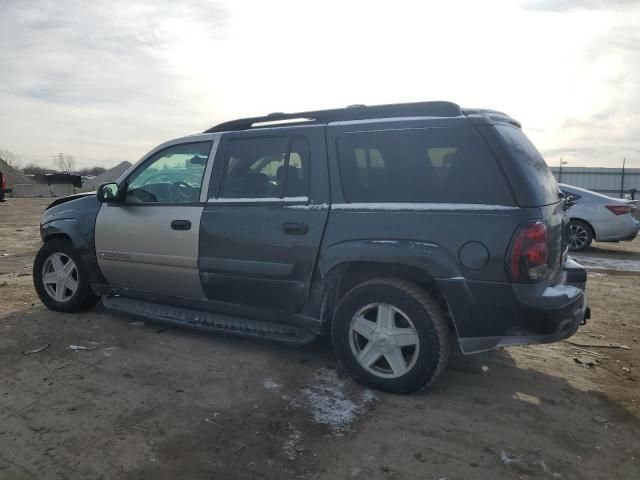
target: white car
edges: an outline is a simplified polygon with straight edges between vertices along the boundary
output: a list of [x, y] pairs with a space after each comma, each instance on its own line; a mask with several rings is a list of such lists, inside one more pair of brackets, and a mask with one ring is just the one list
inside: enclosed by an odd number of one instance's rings
[[589, 247], [592, 241], [607, 242], [630, 241], [636, 237], [640, 228], [640, 222], [634, 218], [633, 214], [636, 208], [637, 201], [615, 198], [577, 187], [564, 184], [559, 184], [561, 190], [570, 202], [575, 202], [566, 212], [570, 221], [567, 233], [568, 235], [567, 242], [571, 251], [580, 251]]

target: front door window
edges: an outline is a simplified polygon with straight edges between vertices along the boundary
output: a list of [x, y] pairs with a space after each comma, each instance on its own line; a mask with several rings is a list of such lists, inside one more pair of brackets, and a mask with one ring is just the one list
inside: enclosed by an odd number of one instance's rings
[[129, 177], [127, 190], [126, 203], [159, 203], [170, 204], [199, 202], [204, 173], [212, 143], [208, 142], [193, 143], [177, 145], [164, 149], [150, 157], [144, 164]]

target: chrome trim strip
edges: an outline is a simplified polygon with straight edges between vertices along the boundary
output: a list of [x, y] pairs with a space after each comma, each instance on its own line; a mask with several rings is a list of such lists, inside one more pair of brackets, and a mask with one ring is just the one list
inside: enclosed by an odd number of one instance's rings
[[503, 210], [510, 211], [519, 209], [519, 207], [502, 205], [475, 204], [453, 203], [402, 203], [386, 202], [384, 203], [338, 203], [330, 205], [332, 210], [427, 210], [464, 211], [490, 211]]
[[277, 203], [298, 203], [309, 202], [309, 196], [302, 196], [300, 197], [291, 197], [275, 198], [271, 197], [263, 198], [209, 198], [206, 203]]

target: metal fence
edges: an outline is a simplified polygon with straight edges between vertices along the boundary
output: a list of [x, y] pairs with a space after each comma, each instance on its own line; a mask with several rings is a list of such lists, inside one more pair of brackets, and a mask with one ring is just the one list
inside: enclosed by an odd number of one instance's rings
[[640, 198], [640, 168], [606, 168], [584, 167], [557, 167], [552, 166], [551, 169], [558, 182], [598, 192], [609, 196], [623, 198]]

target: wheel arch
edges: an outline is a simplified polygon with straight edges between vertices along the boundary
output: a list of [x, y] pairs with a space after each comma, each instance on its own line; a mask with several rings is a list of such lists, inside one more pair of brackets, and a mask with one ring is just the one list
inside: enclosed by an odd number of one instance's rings
[[49, 233], [43, 237], [43, 243], [46, 243], [53, 240], [57, 239], [66, 240], [72, 243], [70, 236], [66, 233], [58, 232], [53, 232]]
[[426, 242], [404, 240], [400, 241], [374, 240], [358, 240], [338, 244], [326, 249], [319, 260], [319, 268], [323, 286], [319, 308], [319, 315], [324, 327], [328, 329], [339, 301], [350, 290], [357, 285], [374, 278], [384, 277], [397, 278], [412, 282], [433, 296], [448, 316], [451, 326], [455, 327], [447, 301], [438, 284], [438, 280], [458, 277], [462, 275], [456, 261], [446, 249], [438, 245]]
[[78, 221], [74, 219], [59, 219], [46, 223], [41, 226], [41, 235], [44, 243], [56, 238], [62, 238], [67, 239], [75, 250], [86, 248], [87, 246], [79, 227]]
[[77, 252], [88, 272], [91, 284], [105, 284], [107, 283], [98, 265], [95, 250], [93, 225], [84, 225], [76, 219], [58, 219], [46, 223], [41, 226], [41, 236], [45, 244], [54, 239], [65, 239], [69, 241], [73, 250]]

